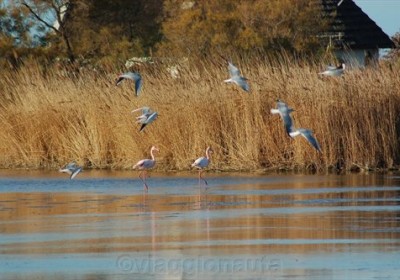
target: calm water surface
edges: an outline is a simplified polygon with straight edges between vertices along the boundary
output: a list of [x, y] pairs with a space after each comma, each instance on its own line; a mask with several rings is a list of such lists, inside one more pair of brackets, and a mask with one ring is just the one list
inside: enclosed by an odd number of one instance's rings
[[400, 176], [375, 174], [369, 175], [285, 175], [206, 174], [210, 188], [199, 187], [195, 174], [167, 175], [154, 173], [148, 181], [150, 189], [146, 194], [139, 179], [131, 172], [85, 172], [72, 181], [56, 172], [0, 171], [0, 279], [297, 279], [400, 279]]

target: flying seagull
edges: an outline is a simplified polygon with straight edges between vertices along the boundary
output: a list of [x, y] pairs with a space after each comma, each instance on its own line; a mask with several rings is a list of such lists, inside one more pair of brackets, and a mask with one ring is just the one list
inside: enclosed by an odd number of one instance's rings
[[69, 163], [62, 168], [58, 170], [60, 171], [58, 172], [66, 173], [70, 174], [70, 178], [71, 180], [75, 178], [82, 170], [83, 168], [77, 165], [76, 162], [71, 162]]
[[124, 79], [129, 79], [135, 82], [135, 92], [136, 96], [139, 96], [141, 90], [142, 84], [142, 78], [140, 74], [135, 72], [125, 72], [127, 73], [120, 74], [117, 79], [116, 83], [117, 87]]
[[290, 108], [286, 103], [278, 99], [277, 102], [277, 109], [271, 109], [271, 113], [274, 114], [279, 114], [281, 117], [283, 121], [285, 129], [288, 135], [292, 138], [297, 137], [295, 136], [302, 135], [318, 152], [322, 152], [320, 146], [318, 142], [313, 135], [312, 131], [308, 129], [302, 128], [294, 128], [293, 123], [293, 121], [290, 115], [290, 113], [294, 111], [294, 109]]
[[342, 64], [336, 67], [334, 66], [328, 66], [326, 70], [322, 72], [319, 73], [319, 75], [328, 76], [341, 76], [344, 72], [345, 68], [345, 64], [343, 62]]
[[138, 131], [141, 131], [149, 124], [156, 120], [158, 116], [158, 114], [157, 112], [153, 112], [149, 107], [141, 107], [143, 108], [139, 108], [132, 111], [132, 113], [134, 113], [138, 111], [141, 111], [142, 113], [140, 116], [136, 117], [137, 123], [138, 123], [142, 124], [140, 130]]
[[234, 65], [230, 62], [228, 62], [228, 69], [230, 74], [230, 78], [223, 81], [226, 83], [234, 83], [242, 88], [244, 91], [249, 92], [250, 88], [247, 82], [247, 78], [241, 76], [240, 70]]
[[303, 136], [317, 151], [321, 153], [322, 152], [319, 144], [315, 137], [313, 135], [312, 131], [308, 129], [303, 128], [300, 128], [296, 129], [292, 129], [292, 131], [288, 134], [293, 138], [299, 135]]
[[210, 157], [210, 153], [214, 151], [210, 148], [212, 147], [207, 147], [205, 152], [206, 156], [204, 157], [200, 157], [194, 161], [194, 162], [191, 166], [196, 168], [199, 169], [199, 185], [202, 179], [206, 185], [208, 185], [207, 181], [201, 176], [202, 173], [205, 167], [206, 168], [208, 166], [211, 160]]
[[282, 120], [286, 131], [288, 135], [292, 131], [293, 127], [293, 123], [290, 113], [294, 111], [294, 109], [288, 107], [288, 105], [284, 102], [278, 99], [277, 102], [277, 109], [271, 109], [271, 113], [274, 114], [279, 114]]
[[[152, 146], [150, 151], [151, 157], [151, 159], [143, 159], [138, 161], [133, 167], [133, 169], [137, 169], [140, 170], [139, 175], [139, 177], [142, 181], [147, 192], [148, 189], [148, 185], [146, 183], [147, 174], [147, 170], [152, 168], [154, 167], [156, 163], [154, 154], [153, 154], [156, 150], [158, 153], [159, 149], [157, 147], [153, 146]], [[143, 177], [142, 175], [143, 173]]]

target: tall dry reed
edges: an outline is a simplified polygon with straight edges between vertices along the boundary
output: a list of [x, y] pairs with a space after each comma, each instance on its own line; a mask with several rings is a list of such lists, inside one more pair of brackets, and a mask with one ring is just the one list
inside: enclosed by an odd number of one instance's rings
[[[349, 168], [353, 165], [368, 168], [385, 167], [390, 168], [399, 164], [400, 100], [400, 79], [398, 70], [383, 66], [378, 69], [348, 71], [342, 78], [320, 78], [317, 73], [322, 68], [317, 65], [302, 65], [288, 62], [276, 63], [261, 61], [254, 63], [238, 63], [244, 75], [249, 78], [251, 93], [246, 93], [234, 86], [222, 83], [228, 76], [226, 65], [207, 61], [198, 63], [189, 63], [182, 66], [179, 79], [173, 79], [165, 70], [164, 66], [156, 65], [141, 70], [144, 83], [140, 97], [134, 97], [132, 84], [128, 80], [118, 87], [113, 84], [117, 75], [85, 71], [76, 76], [55, 68], [44, 70], [34, 63], [15, 72], [0, 73], [0, 166], [4, 168], [26, 167], [31, 168], [56, 168], [73, 159], [87, 168], [129, 168], [138, 160], [148, 155], [151, 145], [158, 145], [161, 149], [157, 167], [161, 170], [177, 170], [188, 169], [193, 160], [204, 153], [206, 146], [211, 145], [214, 151], [211, 168], [222, 170], [250, 170], [284, 168], [290, 169], [339, 167]], [[278, 98], [283, 100], [296, 110], [293, 115], [295, 126], [312, 129], [322, 148], [323, 153], [319, 154], [302, 138], [291, 139], [286, 135], [279, 117], [270, 113]], [[140, 133], [130, 110], [145, 105], [150, 106], [159, 112], [159, 118]]]

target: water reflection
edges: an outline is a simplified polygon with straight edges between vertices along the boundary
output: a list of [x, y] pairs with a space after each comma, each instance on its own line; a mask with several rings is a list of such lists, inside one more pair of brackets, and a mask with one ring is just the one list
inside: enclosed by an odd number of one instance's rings
[[[208, 190], [199, 188], [195, 179], [187, 176], [154, 176], [149, 193], [143, 192], [139, 181], [124, 176], [108, 178], [86, 174], [68, 186], [69, 181], [38, 176], [20, 179], [13, 175], [0, 177], [0, 270], [4, 272], [0, 279], [25, 279], [28, 274], [41, 279], [133, 279], [252, 279], [270, 275], [274, 278], [319, 279], [324, 275], [333, 279], [373, 279], [379, 272], [385, 274], [387, 279], [397, 279], [400, 269], [394, 260], [399, 258], [400, 228], [400, 177], [384, 175], [320, 175], [218, 176], [208, 176], [210, 186]], [[360, 257], [364, 262], [356, 261]]]

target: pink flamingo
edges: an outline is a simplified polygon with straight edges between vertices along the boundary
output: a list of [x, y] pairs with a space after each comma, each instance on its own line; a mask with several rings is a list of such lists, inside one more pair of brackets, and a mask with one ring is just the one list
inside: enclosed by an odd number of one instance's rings
[[204, 168], [206, 168], [209, 164], [211, 160], [210, 159], [210, 153], [214, 151], [210, 148], [212, 147], [207, 147], [206, 152], [206, 157], [201, 157], [195, 160], [193, 164], [191, 166], [199, 169], [199, 185], [202, 179], [206, 185], [208, 185], [207, 181], [201, 176]]
[[[139, 177], [142, 181], [147, 192], [148, 188], [148, 185], [146, 184], [147, 170], [152, 168], [154, 167], [156, 163], [155, 158], [153, 152], [154, 154], [154, 151], [160, 152], [159, 151], [158, 147], [152, 146], [150, 151], [151, 157], [151, 159], [143, 159], [137, 162], [133, 167], [133, 169], [137, 169], [141, 170], [139, 173]], [[143, 173], [143, 177], [142, 175]]]

